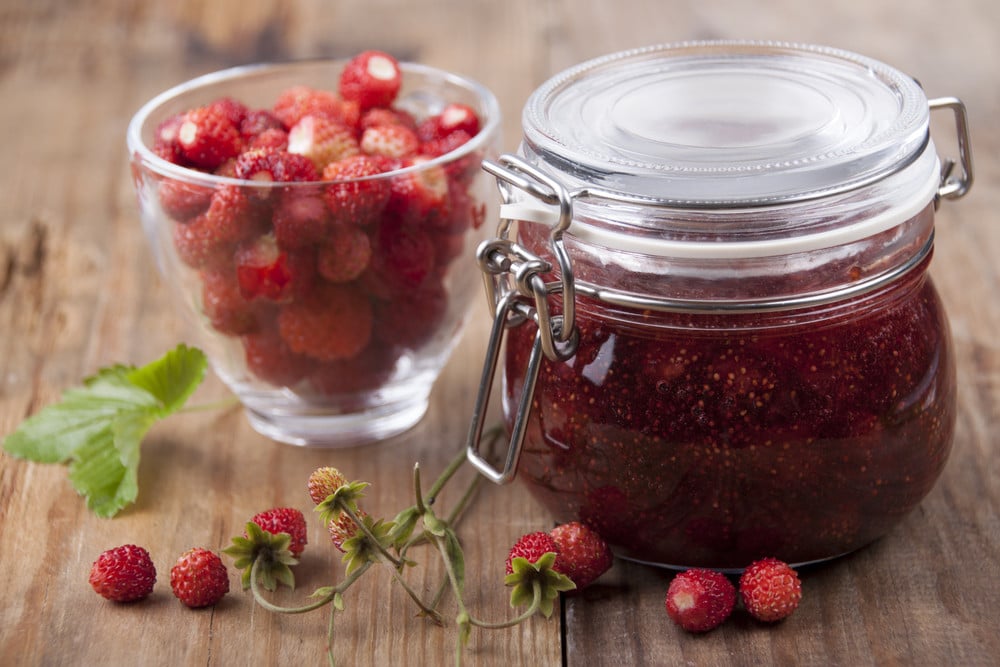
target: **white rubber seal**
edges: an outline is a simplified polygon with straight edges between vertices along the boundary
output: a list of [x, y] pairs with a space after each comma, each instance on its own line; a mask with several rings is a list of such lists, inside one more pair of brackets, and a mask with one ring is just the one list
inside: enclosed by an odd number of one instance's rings
[[[891, 229], [914, 217], [932, 201], [940, 186], [938, 162], [935, 154], [935, 169], [928, 169], [928, 175], [923, 185], [909, 196], [899, 205], [855, 223], [807, 235], [746, 242], [686, 242], [635, 236], [583, 223], [574, 218], [566, 232], [586, 243], [622, 251], [654, 256], [699, 259], [733, 259], [778, 256], [824, 249], [851, 243]], [[559, 211], [534, 198], [500, 205], [499, 215], [502, 219], [532, 222], [554, 227], [559, 223]]]

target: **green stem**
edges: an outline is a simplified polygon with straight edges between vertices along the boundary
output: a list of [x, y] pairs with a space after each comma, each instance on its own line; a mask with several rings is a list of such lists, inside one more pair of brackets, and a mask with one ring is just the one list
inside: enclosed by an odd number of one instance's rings
[[335, 605], [331, 605], [327, 632], [327, 656], [330, 667], [335, 667], [335, 659], [333, 650], [334, 640], [334, 622], [337, 609]]
[[256, 602], [261, 606], [271, 612], [287, 614], [296, 614], [310, 612], [332, 602], [336, 594], [345, 592], [369, 567], [371, 563], [365, 563], [335, 587], [326, 595], [312, 603], [297, 607], [283, 607], [272, 603], [266, 599], [260, 588], [257, 575], [260, 559], [254, 561], [251, 571], [251, 590]]
[[436, 625], [444, 625], [439, 613], [432, 608], [427, 606], [405, 581], [399, 571], [395, 567], [390, 569], [394, 578], [403, 588], [410, 597], [420, 609], [422, 613], [430, 618]]
[[525, 621], [537, 613], [540, 607], [542, 598], [542, 590], [541, 583], [537, 580], [533, 582], [533, 599], [527, 610], [515, 618], [505, 621], [493, 623], [485, 622], [470, 616], [470, 622], [476, 626], [485, 629], [502, 629], [512, 627]]

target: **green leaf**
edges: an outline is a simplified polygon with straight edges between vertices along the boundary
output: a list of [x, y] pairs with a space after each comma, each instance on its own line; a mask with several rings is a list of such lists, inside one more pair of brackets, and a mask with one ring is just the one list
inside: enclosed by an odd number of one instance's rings
[[140, 368], [118, 364], [103, 368], [83, 381], [82, 386], [66, 390], [58, 403], [46, 407], [24, 421], [18, 429], [4, 440], [3, 448], [12, 455], [43, 463], [69, 463], [69, 477], [76, 490], [86, 497], [88, 507], [101, 517], [110, 517], [135, 500], [138, 494], [137, 479], [141, 441], [154, 423], [178, 410], [203, 380], [207, 369], [207, 360], [200, 350], [180, 345], [163, 357]]
[[451, 527], [448, 527], [445, 533], [444, 540], [445, 553], [449, 561], [456, 580], [457, 593], [460, 598], [464, 593], [465, 573], [465, 567], [464, 552], [455, 532]]
[[181, 344], [159, 359], [128, 373], [128, 380], [137, 387], [144, 389], [158, 400], [165, 416], [171, 414], [182, 407], [190, 396], [202, 382], [207, 370], [207, 358], [201, 350]]

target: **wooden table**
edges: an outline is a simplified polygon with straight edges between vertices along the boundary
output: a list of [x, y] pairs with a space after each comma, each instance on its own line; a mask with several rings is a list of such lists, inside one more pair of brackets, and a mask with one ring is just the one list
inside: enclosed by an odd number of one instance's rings
[[[958, 356], [961, 393], [955, 451], [936, 489], [899, 527], [868, 549], [803, 573], [805, 594], [799, 612], [778, 626], [764, 627], [740, 615], [707, 636], [690, 636], [669, 623], [661, 605], [670, 573], [622, 562], [584, 595], [562, 601], [559, 615], [508, 631], [472, 634], [466, 664], [580, 665], [645, 664], [985, 665], [1000, 662], [996, 604], [1000, 596], [1000, 469], [994, 452], [1000, 405], [1000, 226], [1000, 125], [1000, 5], [993, 0], [800, 2], [661, 3], [650, 0], [440, 0], [433, 2], [237, 0], [163, 2], [8, 0], [0, 5], [0, 120], [4, 174], [0, 186], [0, 436], [103, 364], [146, 363], [189, 335], [151, 261], [141, 232], [124, 149], [124, 131], [131, 114], [151, 95], [197, 74], [246, 62], [349, 55], [370, 47], [466, 74], [492, 87], [503, 103], [506, 151], [517, 147], [520, 108], [530, 92], [549, 75], [584, 59], [634, 46], [696, 38], [754, 38], [826, 43], [880, 58], [919, 78], [931, 96], [960, 95], [970, 109], [978, 179], [969, 197], [941, 208], [933, 274], [951, 314]], [[308, 450], [279, 445], [252, 432], [239, 409], [178, 415], [155, 427], [144, 443], [138, 504], [111, 521], [91, 516], [69, 485], [64, 467], [0, 458], [0, 665], [244, 665], [324, 663], [325, 613], [281, 617], [266, 612], [237, 589], [215, 608], [190, 612], [170, 595], [167, 572], [177, 555], [193, 545], [221, 549], [253, 513], [275, 504], [311, 508], [304, 485], [312, 468], [332, 464], [372, 483], [367, 506], [390, 515], [406, 502], [411, 465], [419, 460], [428, 477], [441, 468], [464, 439], [488, 323], [477, 317], [435, 389], [430, 413], [416, 429], [391, 441], [356, 450]], [[415, 618], [404, 594], [380, 573], [353, 590], [338, 624], [335, 652], [341, 665], [435, 665], [449, 663], [456, 632]], [[470, 603], [483, 618], [500, 619], [510, 614], [501, 578], [507, 547], [522, 533], [550, 526], [546, 514], [517, 486], [484, 488], [461, 531], [467, 553]], [[102, 550], [128, 541], [148, 546], [161, 574], [154, 596], [139, 605], [113, 605], [96, 596], [86, 583], [90, 565]], [[310, 543], [298, 572], [300, 590], [277, 597], [290, 603], [341, 576], [338, 557], [310, 515]], [[210, 377], [192, 401], [210, 402], [228, 395], [219, 381]], [[414, 573], [413, 586], [430, 590], [443, 574], [433, 566]]]

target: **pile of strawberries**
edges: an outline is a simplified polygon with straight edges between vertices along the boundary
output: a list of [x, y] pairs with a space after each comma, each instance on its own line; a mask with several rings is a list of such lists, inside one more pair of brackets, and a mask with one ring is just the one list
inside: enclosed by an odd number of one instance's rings
[[379, 386], [403, 351], [423, 346], [438, 330], [449, 303], [444, 278], [449, 265], [464, 248], [466, 231], [483, 225], [486, 205], [471, 190], [483, 155], [471, 152], [442, 163], [427, 164], [469, 142], [482, 128], [475, 109], [453, 102], [431, 117], [417, 118], [395, 105], [403, 77], [398, 62], [385, 52], [365, 51], [346, 63], [336, 92], [299, 85], [282, 91], [269, 109], [252, 108], [228, 96], [168, 118], [156, 130], [152, 149], [160, 158], [189, 169], [250, 182], [202, 185], [163, 176], [156, 191], [163, 214], [171, 220], [173, 243], [180, 260], [200, 275], [202, 313], [215, 331], [242, 340], [248, 370], [259, 380], [324, 396]]

